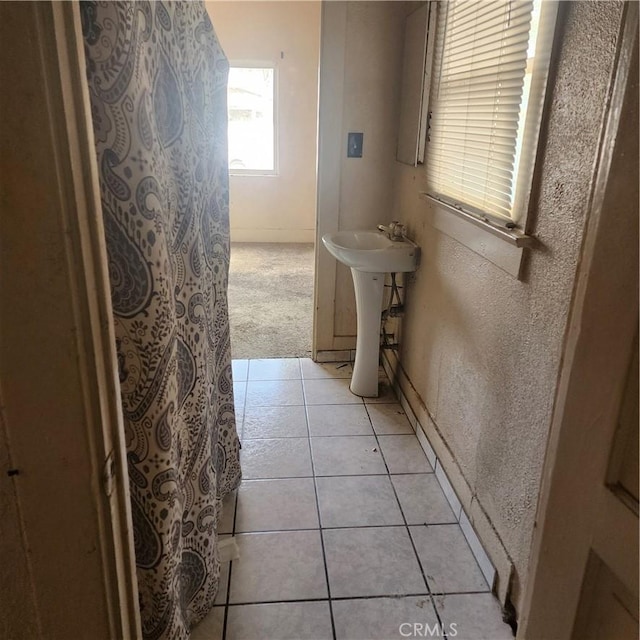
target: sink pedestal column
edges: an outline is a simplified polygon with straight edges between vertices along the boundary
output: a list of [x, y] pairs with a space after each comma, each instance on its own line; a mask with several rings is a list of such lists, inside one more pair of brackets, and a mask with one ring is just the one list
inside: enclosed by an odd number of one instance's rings
[[351, 268], [355, 291], [357, 316], [357, 338], [354, 368], [350, 389], [356, 395], [366, 397], [378, 397], [378, 374], [380, 339], [381, 316], [385, 274], [364, 272]]

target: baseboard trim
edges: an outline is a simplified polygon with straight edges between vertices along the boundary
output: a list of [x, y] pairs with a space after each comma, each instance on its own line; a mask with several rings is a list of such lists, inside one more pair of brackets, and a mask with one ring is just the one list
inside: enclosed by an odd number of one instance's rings
[[397, 354], [383, 349], [381, 361], [386, 373], [429, 461], [434, 469], [436, 477], [457, 519], [482, 572], [492, 590], [497, 596], [503, 606], [506, 602], [514, 566], [510, 557], [487, 515], [470, 488], [426, 408], [400, 364]]
[[231, 228], [230, 237], [232, 243], [238, 242], [253, 243], [303, 243], [307, 244], [315, 242], [315, 229], [269, 229], [247, 228]]
[[346, 349], [342, 350], [321, 350], [316, 352], [315, 355], [314, 360], [319, 363], [340, 362], [353, 362], [355, 358], [355, 349]]

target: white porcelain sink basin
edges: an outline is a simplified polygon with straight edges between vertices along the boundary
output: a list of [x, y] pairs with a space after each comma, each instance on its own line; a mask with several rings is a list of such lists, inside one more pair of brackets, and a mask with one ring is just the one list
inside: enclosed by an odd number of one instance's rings
[[383, 232], [370, 230], [357, 230], [353, 231], [342, 231], [325, 234], [321, 239], [329, 252], [338, 260], [350, 268], [369, 273], [411, 272], [416, 270], [418, 261], [419, 249], [416, 244], [405, 238], [398, 241], [391, 241]]
[[[385, 273], [411, 272], [417, 269], [420, 250], [416, 244], [402, 236], [401, 239], [392, 241], [384, 231], [362, 230], [342, 231], [323, 235], [322, 241], [329, 252], [339, 261], [351, 268], [356, 300], [357, 320], [357, 336], [355, 362], [350, 387], [354, 394], [364, 397], [378, 397], [378, 373], [380, 338], [380, 329]], [[398, 222], [393, 222], [391, 226], [382, 229], [397, 229]]]

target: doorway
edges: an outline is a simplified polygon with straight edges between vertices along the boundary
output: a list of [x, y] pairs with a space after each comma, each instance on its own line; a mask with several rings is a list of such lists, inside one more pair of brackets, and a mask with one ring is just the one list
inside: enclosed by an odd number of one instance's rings
[[309, 357], [312, 351], [314, 252], [316, 221], [316, 185], [319, 51], [321, 2], [207, 2], [206, 6], [231, 68], [228, 94], [230, 185], [230, 239], [229, 307], [232, 353], [234, 359], [286, 357]]
[[228, 291], [232, 354], [233, 359], [292, 357], [310, 358], [311, 354], [312, 336], [314, 260], [314, 245], [310, 243], [233, 243], [231, 250], [229, 285]]

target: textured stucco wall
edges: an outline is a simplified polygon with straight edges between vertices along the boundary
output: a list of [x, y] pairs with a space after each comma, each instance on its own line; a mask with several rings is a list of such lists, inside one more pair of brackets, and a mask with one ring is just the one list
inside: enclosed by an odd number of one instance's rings
[[534, 194], [532, 231], [545, 247], [525, 257], [524, 280], [517, 280], [425, 222], [427, 203], [418, 199], [423, 171], [396, 164], [394, 217], [408, 224], [410, 236], [423, 247], [422, 265], [407, 289], [406, 312], [401, 329], [400, 363], [435, 422], [438, 431], [470, 489], [491, 522], [514, 565], [512, 600], [518, 605], [526, 575], [541, 472], [559, 366], [559, 361], [580, 247], [622, 9], [618, 2], [560, 2], [558, 45], [554, 56], [550, 108], [541, 140], [542, 155], [537, 170], [537, 188]]

